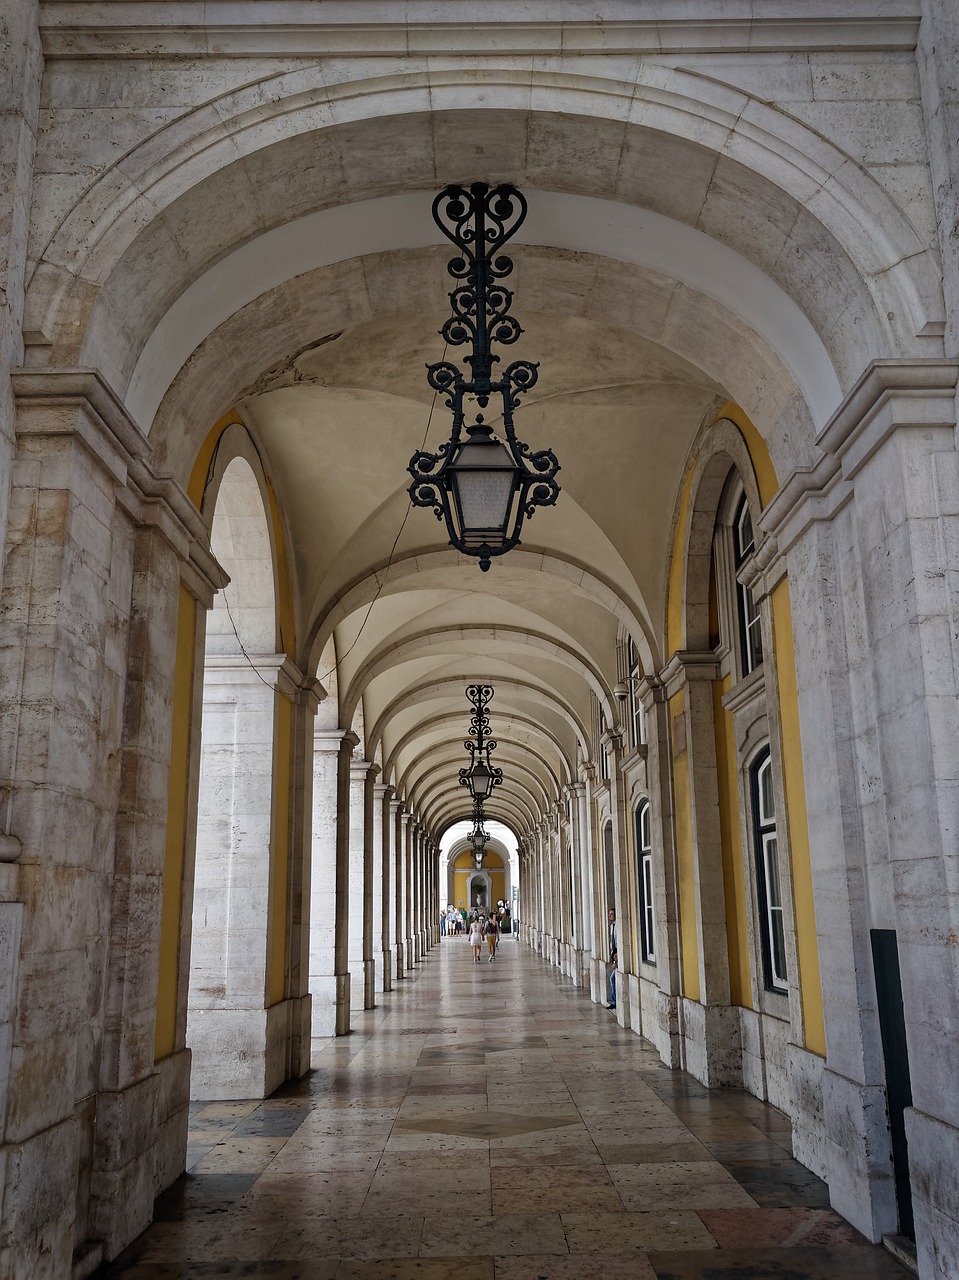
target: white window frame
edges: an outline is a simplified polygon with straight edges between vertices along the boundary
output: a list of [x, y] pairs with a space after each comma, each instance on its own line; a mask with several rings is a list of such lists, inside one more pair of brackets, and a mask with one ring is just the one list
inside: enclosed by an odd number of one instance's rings
[[766, 988], [781, 993], [788, 993], [788, 977], [786, 957], [785, 918], [778, 850], [778, 840], [772, 781], [772, 761], [767, 747], [751, 765], [757, 870], [759, 881], [759, 905], [762, 916], [763, 938], [763, 967]]
[[641, 801], [635, 812], [639, 882], [640, 920], [640, 944], [641, 958], [645, 963], [656, 964], [655, 925], [652, 873], [652, 854], [650, 830], [651, 810], [649, 800]]

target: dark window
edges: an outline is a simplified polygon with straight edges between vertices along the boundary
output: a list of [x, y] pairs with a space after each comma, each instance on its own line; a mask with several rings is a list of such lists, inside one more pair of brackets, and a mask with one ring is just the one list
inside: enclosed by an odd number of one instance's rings
[[778, 856], [777, 831], [770, 756], [767, 748], [752, 766], [751, 772], [759, 905], [762, 921], [763, 963], [765, 984], [768, 989], [784, 992], [788, 986], [786, 966], [783, 907]]
[[655, 926], [652, 883], [652, 855], [650, 835], [650, 806], [648, 801], [643, 801], [637, 809], [635, 814], [639, 883], [640, 911], [640, 938], [642, 959], [649, 963], [655, 963]]
[[754, 551], [755, 545], [751, 515], [744, 495], [737, 508], [733, 526], [738, 614], [743, 675], [748, 675], [762, 663], [763, 655], [760, 614], [755, 604], [751, 589], [738, 580], [738, 573]]
[[627, 644], [627, 664], [628, 668], [627, 681], [629, 693], [630, 735], [631, 747], [637, 747], [645, 742], [644, 712], [639, 693], [639, 684], [642, 673], [639, 657], [635, 644], [630, 637]]

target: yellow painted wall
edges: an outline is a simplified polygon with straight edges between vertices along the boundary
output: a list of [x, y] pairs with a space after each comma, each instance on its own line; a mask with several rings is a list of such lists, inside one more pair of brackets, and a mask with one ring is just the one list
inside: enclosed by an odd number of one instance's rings
[[826, 1049], [822, 993], [808, 829], [791, 614], [787, 581], [781, 581], [774, 590], [771, 598], [775, 644], [781, 732], [781, 753], [787, 809], [799, 968], [799, 984], [802, 1001], [806, 1048], [825, 1057]]
[[[469, 911], [470, 905], [468, 890], [469, 881], [475, 870], [472, 854], [467, 850], [458, 855], [453, 864], [454, 876], [454, 892], [453, 903], [455, 907], [463, 906]], [[506, 900], [506, 872], [502, 862], [497, 854], [487, 853], [482, 870], [490, 875], [492, 900], [487, 906], [494, 906], [499, 899]]]
[[729, 676], [712, 684], [719, 809], [723, 867], [726, 931], [731, 1004], [752, 1007], [747, 921], [747, 903], [741, 833], [739, 785], [733, 717], [722, 705], [722, 700], [732, 684]]
[[167, 812], [166, 845], [162, 898], [155, 1041], [155, 1056], [157, 1060], [172, 1054], [175, 1048], [182, 891], [186, 836], [190, 764], [190, 740], [193, 711], [194, 662], [196, 641], [196, 599], [182, 584], [179, 595]]
[[779, 483], [764, 439], [741, 408], [733, 402], [727, 401], [717, 413], [713, 423], [727, 419], [735, 424], [743, 438], [753, 466], [761, 501], [764, 507], [771, 501], [778, 491]]

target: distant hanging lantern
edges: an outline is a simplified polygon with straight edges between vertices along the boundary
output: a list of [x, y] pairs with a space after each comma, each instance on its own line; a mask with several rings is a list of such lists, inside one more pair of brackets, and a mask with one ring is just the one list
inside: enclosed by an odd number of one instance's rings
[[[499, 282], [513, 271], [512, 259], [498, 252], [526, 219], [527, 200], [510, 184], [492, 188], [479, 181], [468, 188], [450, 186], [433, 200], [433, 220], [460, 252], [448, 265], [449, 275], [463, 282], [449, 295], [453, 313], [440, 332], [449, 346], [472, 344], [472, 355], [464, 358], [471, 371], [468, 379], [457, 365], [445, 360], [428, 365], [428, 384], [443, 395], [453, 417], [451, 438], [435, 453], [416, 451], [407, 469], [414, 479], [408, 490], [413, 505], [433, 508], [437, 518], [445, 520], [450, 542], [457, 550], [479, 558], [481, 571], [490, 569], [491, 560], [518, 545], [524, 520], [537, 506], [554, 505], [560, 490], [555, 478], [560, 466], [549, 448], [533, 452], [514, 435], [513, 416], [521, 395], [536, 384], [538, 365], [524, 360], [513, 361], [495, 381], [491, 369], [500, 359], [491, 352], [491, 343], [513, 344], [524, 331], [509, 313], [514, 294]], [[497, 438], [485, 412], [494, 396], [501, 397], [502, 439]], [[466, 397], [473, 397], [481, 413], [469, 410], [473, 420], [466, 425]]]
[[467, 687], [466, 694], [474, 709], [470, 722], [470, 739], [463, 744], [470, 754], [471, 764], [459, 771], [459, 782], [468, 788], [475, 802], [481, 803], [489, 798], [494, 787], [503, 784], [503, 770], [491, 765], [490, 754], [498, 745], [489, 734], [490, 723], [486, 709], [494, 693], [493, 686], [476, 684]]

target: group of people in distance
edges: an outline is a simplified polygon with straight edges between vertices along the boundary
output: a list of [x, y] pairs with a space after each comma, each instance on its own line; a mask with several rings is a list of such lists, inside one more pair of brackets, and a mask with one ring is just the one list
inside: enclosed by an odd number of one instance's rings
[[510, 932], [511, 922], [509, 906], [504, 904], [484, 915], [476, 906], [469, 914], [463, 909], [457, 910], [451, 907], [441, 912], [441, 933], [450, 936], [466, 933], [473, 951], [473, 962], [478, 963], [481, 958], [483, 939], [487, 940], [488, 962], [492, 963], [495, 959], [498, 941], [501, 934]]

